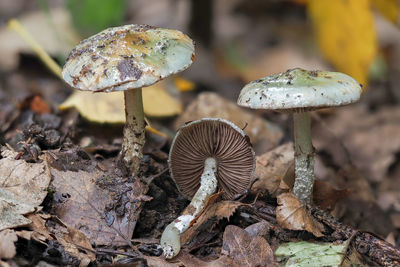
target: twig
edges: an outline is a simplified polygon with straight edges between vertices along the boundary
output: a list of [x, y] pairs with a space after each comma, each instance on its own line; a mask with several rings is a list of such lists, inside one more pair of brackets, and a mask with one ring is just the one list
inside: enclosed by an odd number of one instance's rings
[[372, 234], [367, 232], [363, 232], [355, 230], [349, 226], [344, 225], [339, 222], [333, 217], [322, 210], [316, 207], [311, 207], [311, 214], [318, 220], [333, 230], [340, 235], [345, 239], [348, 239], [354, 236], [353, 244], [358, 253], [366, 256], [371, 260], [377, 263], [382, 266], [400, 266], [400, 249], [396, 247], [376, 236]]

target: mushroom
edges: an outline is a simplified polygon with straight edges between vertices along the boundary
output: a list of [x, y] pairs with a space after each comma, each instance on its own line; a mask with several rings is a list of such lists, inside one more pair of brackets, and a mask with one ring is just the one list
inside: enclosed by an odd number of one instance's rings
[[121, 153], [122, 158], [132, 174], [137, 174], [142, 156], [142, 151], [145, 140], [144, 130], [145, 126], [142, 99], [142, 87], [148, 86], [164, 78], [184, 70], [191, 65], [194, 59], [194, 43], [189, 37], [179, 31], [154, 27], [146, 25], [126, 25], [107, 29], [82, 41], [71, 51], [63, 69], [62, 76], [67, 83], [77, 89], [95, 92], [103, 92], [124, 91], [126, 121], [123, 134], [124, 138]]
[[231, 199], [247, 190], [251, 183], [255, 167], [255, 155], [248, 138], [242, 130], [230, 121], [218, 118], [203, 118], [203, 119], [191, 122], [181, 127], [178, 131], [172, 143], [169, 156], [169, 166], [171, 175], [181, 193], [192, 201], [181, 215], [166, 227], [162, 235], [160, 242], [163, 249], [163, 255], [167, 258], [172, 258], [180, 252], [180, 235], [187, 230], [191, 223], [202, 211], [211, 195], [215, 193], [218, 188], [222, 190], [222, 198]]
[[294, 129], [295, 163], [295, 181], [293, 191], [297, 198], [304, 203], [311, 203], [312, 199], [312, 189], [314, 181], [314, 150], [311, 139], [311, 123], [309, 111], [330, 107], [346, 105], [358, 101], [362, 91], [361, 85], [351, 77], [345, 74], [337, 72], [321, 71], [309, 71], [299, 68], [295, 68], [282, 73], [265, 77], [247, 84], [241, 91], [237, 103], [241, 106], [248, 107], [254, 109], [265, 109], [293, 113]]

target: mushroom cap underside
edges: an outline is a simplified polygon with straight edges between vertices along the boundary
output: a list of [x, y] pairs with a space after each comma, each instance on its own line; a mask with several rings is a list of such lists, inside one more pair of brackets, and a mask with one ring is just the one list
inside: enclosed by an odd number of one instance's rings
[[121, 91], [148, 86], [166, 77], [184, 70], [191, 65], [194, 59], [194, 43], [188, 36], [177, 30], [163, 29], [145, 25], [136, 25], [132, 24], [107, 29], [82, 41], [72, 50], [64, 66], [62, 74], [65, 81], [73, 87], [78, 89], [96, 92], [101, 91]]
[[265, 109], [283, 111], [306, 111], [329, 107], [340, 106], [349, 104], [358, 101], [362, 92], [362, 88], [360, 84], [350, 76], [339, 72], [319, 71], [308, 71], [300, 68], [296, 68], [277, 74], [265, 77], [247, 84], [241, 91], [237, 103], [241, 106], [257, 109]]
[[199, 188], [205, 160], [211, 157], [217, 160], [217, 172], [218, 188], [222, 190], [224, 199], [232, 199], [235, 195], [243, 193], [250, 185], [254, 173], [255, 165], [255, 157], [253, 149], [248, 138], [242, 130], [233, 123], [223, 119], [215, 118], [205, 118], [188, 123], [179, 129], [173, 141], [169, 156], [169, 164], [171, 176], [184, 196], [191, 199]]

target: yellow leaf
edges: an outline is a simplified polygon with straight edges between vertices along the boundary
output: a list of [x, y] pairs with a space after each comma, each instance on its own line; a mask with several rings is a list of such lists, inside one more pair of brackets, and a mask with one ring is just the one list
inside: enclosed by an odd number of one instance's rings
[[171, 79], [167, 79], [159, 82], [152, 86], [143, 88], [143, 95], [144, 111], [146, 115], [154, 117], [164, 117], [177, 115], [182, 112], [182, 105], [180, 101], [172, 97], [168, 92], [172, 92], [173, 93], [177, 91], [175, 84], [173, 83]]
[[[122, 92], [99, 93], [95, 93], [83, 91], [75, 91], [68, 99], [58, 107], [63, 110], [73, 107], [75, 107], [83, 117], [92, 122], [105, 123], [125, 123], [124, 97]], [[182, 111], [182, 104], [165, 91], [169, 81], [162, 81], [154, 85], [143, 88], [144, 113], [149, 116], [159, 117], [172, 116], [178, 114]]]
[[377, 53], [377, 44], [372, 12], [371, 13], [369, 0], [308, 0], [308, 11], [313, 23], [318, 40], [319, 46], [327, 60], [333, 64], [338, 70], [352, 76], [359, 82], [363, 84], [367, 83], [367, 76], [369, 68]]
[[392, 22], [396, 24], [398, 23], [399, 15], [399, 1], [397, 0], [371, 0], [372, 5], [387, 19]]

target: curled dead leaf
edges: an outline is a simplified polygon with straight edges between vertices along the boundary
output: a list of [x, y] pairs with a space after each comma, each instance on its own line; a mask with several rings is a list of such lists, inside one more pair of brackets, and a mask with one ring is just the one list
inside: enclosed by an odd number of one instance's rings
[[324, 230], [324, 226], [320, 223], [315, 220], [308, 212], [303, 204], [291, 193], [283, 193], [277, 197], [278, 206], [276, 210], [276, 215], [278, 224], [283, 228], [291, 230], [303, 230], [307, 231], [311, 233], [317, 237], [321, 237], [325, 235], [322, 233]]

